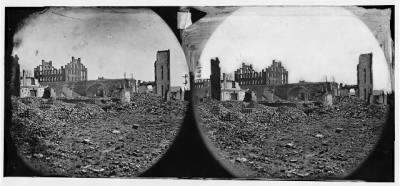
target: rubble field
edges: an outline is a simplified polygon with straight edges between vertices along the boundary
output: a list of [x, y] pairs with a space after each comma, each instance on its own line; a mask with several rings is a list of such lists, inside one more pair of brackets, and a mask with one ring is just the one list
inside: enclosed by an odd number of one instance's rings
[[185, 113], [187, 103], [183, 101], [164, 101], [155, 95], [145, 94], [134, 94], [129, 105], [124, 105], [112, 101], [102, 100], [95, 104], [88, 102], [74, 102], [69, 99], [69, 103], [58, 100], [51, 100], [40, 98], [12, 98], [13, 110], [11, 133], [20, 155], [28, 165], [42, 173], [49, 176], [86, 177], [135, 177], [148, 168], [160, 158], [175, 137]]
[[299, 102], [293, 107], [282, 106], [276, 107], [271, 107], [258, 104], [252, 109], [243, 106], [242, 102], [206, 100], [197, 106], [201, 120], [201, 129], [205, 132], [208, 139], [216, 148], [220, 157], [231, 163], [248, 177], [294, 179], [313, 179], [340, 178], [347, 175], [361, 164], [373, 149], [378, 141], [386, 120], [386, 115], [388, 111], [388, 107], [384, 105], [367, 105], [357, 98], [353, 97], [338, 97], [332, 107], [324, 107], [320, 105]]

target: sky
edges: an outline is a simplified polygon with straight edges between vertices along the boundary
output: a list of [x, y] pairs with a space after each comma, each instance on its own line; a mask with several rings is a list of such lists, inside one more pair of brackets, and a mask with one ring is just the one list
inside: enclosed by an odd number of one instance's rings
[[154, 81], [154, 65], [157, 51], [170, 49], [171, 81], [171, 86], [183, 86], [184, 79], [182, 76], [189, 73], [183, 51], [177, 39], [166, 23], [156, 14], [150, 10], [146, 9], [112, 9], [80, 8], [52, 8], [33, 16], [28, 19], [22, 28], [14, 37], [15, 43], [21, 43], [17, 46], [14, 46], [13, 53], [19, 55], [21, 68], [28, 70], [33, 74], [33, 70], [37, 65], [41, 64], [42, 58], [46, 61], [52, 60], [54, 67], [59, 68], [71, 61], [72, 56], [81, 58], [82, 63], [88, 68], [88, 80], [98, 79], [98, 77], [111, 78], [124, 78], [124, 72], [129, 79], [133, 76], [136, 80]]
[[258, 71], [271, 65], [273, 59], [280, 60], [289, 73], [289, 83], [295, 83], [301, 80], [313, 82], [328, 80], [346, 84], [357, 84], [357, 66], [360, 54], [373, 52], [373, 71], [374, 89], [390, 91], [390, 80], [388, 68], [383, 52], [375, 38], [366, 25], [346, 9], [339, 7], [243, 7], [233, 13], [218, 26], [205, 45], [199, 60], [202, 71], [202, 78], [209, 78], [210, 72], [210, 59], [219, 57], [222, 72], [232, 73], [241, 66], [242, 61], [252, 65]]

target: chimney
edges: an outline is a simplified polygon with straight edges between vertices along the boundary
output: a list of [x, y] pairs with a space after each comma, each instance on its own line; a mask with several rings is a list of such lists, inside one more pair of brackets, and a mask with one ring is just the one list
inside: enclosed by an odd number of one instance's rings
[[74, 56], [72, 56], [72, 63], [75, 59]]
[[79, 58], [77, 60], [79, 64], [81, 62], [81, 58]]

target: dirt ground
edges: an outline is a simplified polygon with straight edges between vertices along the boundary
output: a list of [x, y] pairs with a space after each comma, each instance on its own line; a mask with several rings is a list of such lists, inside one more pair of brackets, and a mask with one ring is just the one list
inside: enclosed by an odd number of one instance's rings
[[[374, 147], [378, 140], [386, 119], [387, 106], [369, 106], [354, 98], [343, 98], [331, 108], [322, 108], [316, 107], [312, 109], [300, 106], [296, 108], [284, 109], [258, 105], [253, 113], [240, 113], [237, 109], [242, 107], [236, 103], [225, 103], [210, 101], [200, 104], [199, 108], [203, 121], [202, 127], [211, 142], [219, 151], [221, 157], [231, 162], [234, 166], [246, 171], [246, 176], [251, 177], [264, 178], [315, 179], [338, 178], [347, 175], [362, 163]], [[268, 115], [268, 113], [276, 113], [266, 119], [260, 116]], [[226, 113], [230, 113], [236, 117], [227, 119]], [[223, 107], [216, 112], [215, 107]], [[261, 110], [264, 115], [257, 115]]]

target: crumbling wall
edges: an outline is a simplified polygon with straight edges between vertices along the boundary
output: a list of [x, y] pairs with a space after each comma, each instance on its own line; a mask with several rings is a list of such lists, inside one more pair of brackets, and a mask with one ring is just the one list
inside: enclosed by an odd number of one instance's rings
[[164, 51], [158, 51], [157, 54], [157, 58], [154, 65], [155, 69], [155, 82], [156, 86], [155, 91], [156, 95], [164, 98], [165, 100], [167, 97], [167, 92], [169, 91], [170, 87], [170, 53], [169, 49]]
[[367, 53], [369, 54], [361, 54], [359, 58], [359, 63], [357, 66], [357, 79], [358, 83], [359, 97], [367, 102], [369, 102], [369, 98], [372, 94], [373, 88], [373, 83], [372, 64], [372, 53]]
[[212, 98], [217, 100], [221, 100], [221, 72], [220, 65], [219, 67], [220, 62], [218, 58], [214, 59], [211, 59], [211, 73], [210, 77], [211, 89], [211, 96]]

